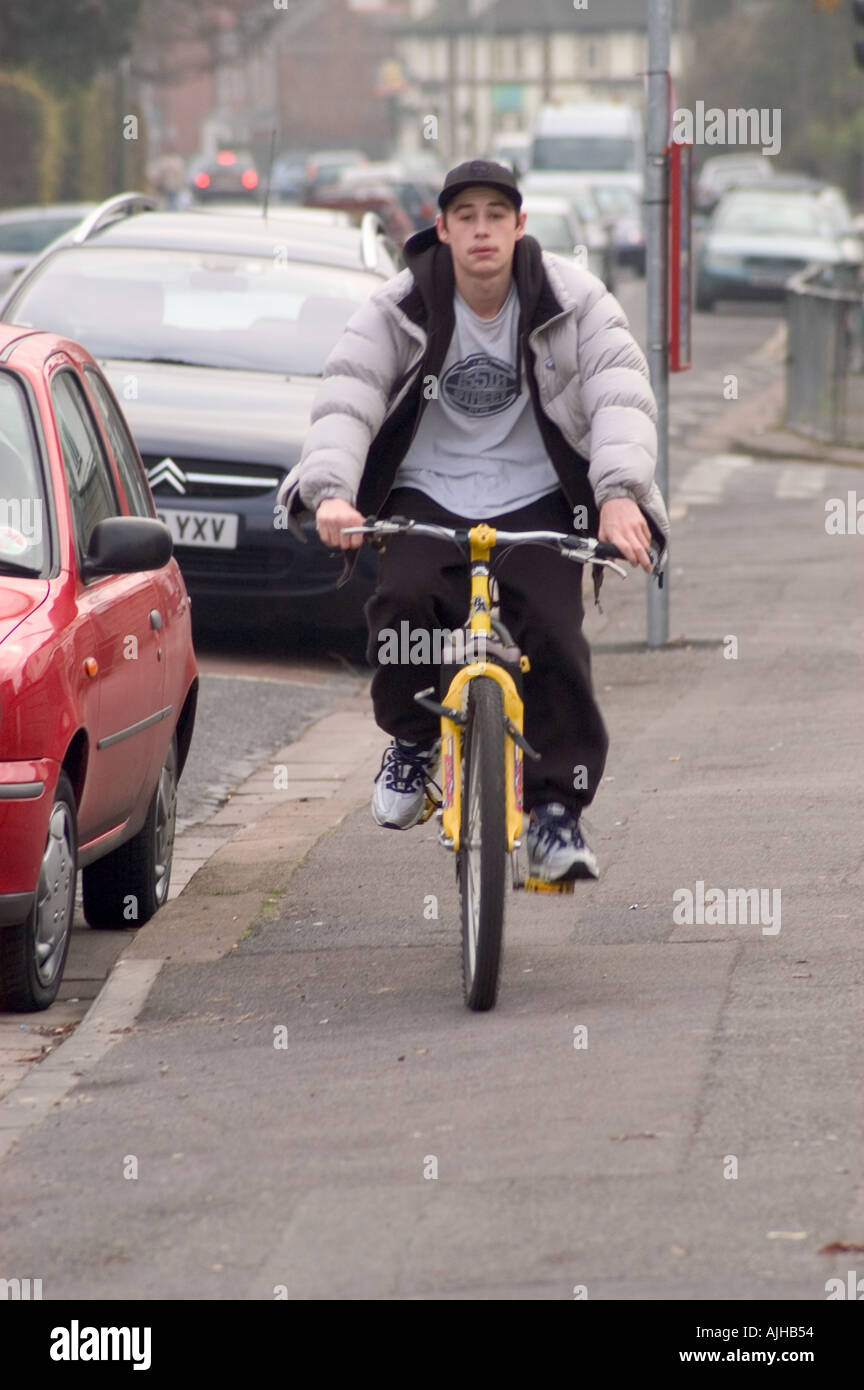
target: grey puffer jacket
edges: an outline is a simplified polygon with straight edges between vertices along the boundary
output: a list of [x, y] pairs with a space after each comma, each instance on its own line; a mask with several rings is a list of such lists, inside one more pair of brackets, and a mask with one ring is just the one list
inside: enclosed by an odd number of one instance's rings
[[[520, 384], [523, 354], [538, 425], [570, 505], [587, 502], [594, 514], [610, 498], [631, 497], [648, 520], [660, 554], [655, 574], [664, 568], [670, 521], [655, 480], [657, 410], [644, 355], [633, 337], [622, 308], [597, 277], [566, 259], [542, 251], [534, 238], [525, 235], [516, 243], [513, 271], [520, 299], [519, 362]], [[322, 384], [313, 401], [311, 422], [301, 457], [282, 484], [278, 499], [293, 513], [303, 504], [314, 512], [325, 498], [343, 498], [366, 515], [379, 512], [420, 420], [429, 393], [423, 387], [441, 368], [453, 330], [453, 272], [450, 252], [432, 227], [414, 235], [405, 246], [406, 269], [382, 286], [354, 314], [326, 360]]]

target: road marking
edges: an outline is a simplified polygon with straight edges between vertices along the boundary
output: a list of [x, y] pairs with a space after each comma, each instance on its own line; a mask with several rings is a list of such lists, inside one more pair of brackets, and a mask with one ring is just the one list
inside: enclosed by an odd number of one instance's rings
[[824, 492], [827, 487], [829, 472], [827, 467], [793, 464], [782, 469], [774, 495], [781, 500], [810, 500]]
[[708, 457], [697, 462], [687, 470], [673, 496], [673, 505], [698, 505], [718, 503], [731, 477], [741, 471], [752, 467], [755, 461], [751, 456], [722, 454]]
[[749, 468], [771, 477], [773, 496], [778, 500], [813, 500], [825, 494], [829, 486], [830, 468], [826, 466], [815, 466], [805, 463], [791, 463], [777, 472], [775, 464], [755, 460], [752, 456], [723, 454], [709, 456], [696, 462], [685, 471], [678, 487], [673, 490], [670, 506], [670, 517], [682, 518], [690, 505], [708, 505], [720, 502], [731, 480]]

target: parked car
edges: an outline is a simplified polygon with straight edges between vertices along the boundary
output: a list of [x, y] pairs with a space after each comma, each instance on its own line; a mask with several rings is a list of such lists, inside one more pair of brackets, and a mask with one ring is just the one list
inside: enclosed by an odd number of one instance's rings
[[707, 214], [713, 210], [723, 193], [734, 187], [763, 186], [774, 181], [775, 169], [771, 158], [757, 153], [742, 152], [712, 156], [705, 160], [696, 179], [693, 197], [694, 209]]
[[401, 248], [407, 239], [415, 230], [414, 221], [399, 203], [395, 191], [389, 183], [373, 179], [359, 179], [351, 181], [329, 183], [317, 189], [309, 198], [307, 205], [315, 209], [324, 208], [345, 211], [357, 226], [365, 214], [372, 213], [380, 220], [388, 236], [397, 248]]
[[591, 182], [591, 192], [605, 223], [610, 231], [616, 262], [621, 265], [630, 265], [640, 274], [645, 275], [646, 257], [645, 237], [641, 203], [632, 189], [621, 185], [611, 185]]
[[266, 211], [263, 204], [247, 204], [229, 200], [212, 200], [200, 206], [197, 211], [204, 214], [216, 213], [221, 214], [229, 213], [233, 217], [241, 216], [254, 218], [260, 221], [263, 218], [277, 218], [279, 222], [304, 223], [308, 226], [313, 225], [351, 227], [354, 223], [350, 214], [346, 212], [328, 208], [313, 208], [292, 204], [281, 204], [276, 201], [271, 202]]
[[300, 204], [304, 195], [306, 183], [306, 170], [309, 158], [308, 151], [285, 151], [274, 160], [271, 176], [271, 192], [282, 201]]
[[519, 184], [523, 199], [541, 197], [565, 198], [579, 222], [582, 230], [580, 241], [587, 246], [589, 268], [599, 275], [610, 290], [614, 290], [615, 270], [615, 249], [610, 229], [597, 204], [589, 183], [582, 177], [568, 177], [567, 181], [550, 184], [546, 177], [529, 172]]
[[69, 204], [23, 206], [0, 212], [0, 292], [4, 291], [18, 274], [54, 239], [79, 224], [97, 205], [92, 203]]
[[372, 215], [357, 229], [270, 215], [266, 219], [217, 213], [133, 211], [122, 198], [108, 202], [84, 242], [58, 246], [25, 274], [0, 310], [0, 318], [32, 327], [51, 327], [77, 337], [99, 358], [124, 407], [145, 463], [159, 511], [170, 528], [187, 585], [196, 599], [217, 601], [222, 623], [241, 619], [249, 604], [266, 605], [273, 622], [347, 631], [354, 646], [365, 631], [362, 606], [374, 586], [375, 556], [364, 547], [352, 581], [338, 589], [343, 557], [319, 542], [312, 517], [303, 524], [304, 541], [278, 525], [276, 494], [283, 478], [299, 457], [324, 362], [354, 311], [398, 268], [392, 248]]
[[193, 732], [198, 684], [187, 594], [166, 525], [158, 520], [142, 463], [112, 390], [91, 354], [66, 337], [0, 323], [0, 750], [0, 1008], [28, 1011], [50, 1006], [60, 987], [72, 927], [77, 869], [83, 869], [84, 914], [94, 928], [141, 926], [166, 902], [171, 874], [177, 790]]
[[602, 279], [607, 268], [602, 248], [589, 246], [587, 231], [568, 198], [530, 194], [523, 198], [522, 209], [527, 215], [525, 231], [539, 241], [543, 249], [572, 259], [578, 259], [586, 268]]
[[[412, 230], [419, 230], [434, 223], [438, 209], [436, 201], [441, 184], [431, 179], [416, 174], [410, 175], [400, 163], [371, 163], [366, 166], [345, 170], [337, 187], [358, 194], [375, 186], [385, 188], [410, 219]], [[336, 190], [334, 186], [324, 189], [325, 195]]]
[[773, 184], [755, 189], [733, 189], [721, 198], [708, 226], [696, 260], [696, 308], [710, 312], [719, 299], [763, 299], [784, 297], [788, 279], [811, 265], [834, 268], [864, 264], [864, 244], [853, 232], [851, 213], [842, 214], [844, 200], [840, 190], [818, 187], [775, 188]]
[[325, 185], [339, 182], [345, 171], [368, 164], [368, 157], [363, 151], [354, 149], [314, 151], [307, 159], [304, 177], [303, 200], [308, 202], [317, 191]]
[[191, 188], [196, 199], [201, 202], [227, 198], [258, 202], [260, 195], [260, 178], [253, 156], [247, 151], [222, 148], [214, 158], [198, 164], [192, 171]]

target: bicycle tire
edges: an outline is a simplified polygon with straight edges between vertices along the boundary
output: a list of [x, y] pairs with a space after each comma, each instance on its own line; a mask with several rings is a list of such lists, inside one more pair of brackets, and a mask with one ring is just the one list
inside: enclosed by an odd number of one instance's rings
[[503, 933], [506, 884], [507, 849], [505, 785], [505, 737], [502, 687], [492, 678], [479, 676], [470, 681], [463, 749], [461, 830], [457, 866], [461, 906], [463, 991], [467, 1007], [477, 1012], [493, 1008], [497, 997]]

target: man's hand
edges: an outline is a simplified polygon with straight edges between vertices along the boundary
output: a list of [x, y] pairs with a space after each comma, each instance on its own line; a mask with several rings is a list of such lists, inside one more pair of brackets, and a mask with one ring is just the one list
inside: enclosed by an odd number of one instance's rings
[[651, 540], [650, 529], [636, 502], [629, 498], [615, 498], [607, 501], [600, 510], [598, 539], [615, 544], [634, 567], [640, 565], [647, 572], [651, 573], [652, 563], [647, 548]]
[[366, 519], [345, 500], [333, 498], [321, 502], [316, 513], [316, 526], [321, 542], [333, 548], [359, 548], [366, 538], [362, 535], [341, 536], [340, 532], [341, 528], [362, 525]]

